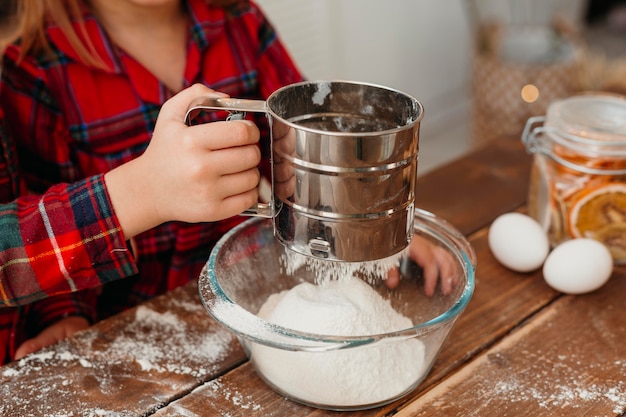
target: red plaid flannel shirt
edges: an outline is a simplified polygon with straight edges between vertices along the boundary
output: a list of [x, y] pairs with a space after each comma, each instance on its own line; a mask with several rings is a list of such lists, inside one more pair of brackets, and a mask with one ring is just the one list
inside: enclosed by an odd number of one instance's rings
[[[49, 27], [46, 34], [54, 50], [53, 56], [29, 56], [18, 64], [19, 44], [8, 46], [3, 61], [3, 85], [0, 100], [10, 122], [10, 132], [16, 141], [20, 167], [29, 190], [42, 193], [55, 184], [72, 183], [96, 176], [138, 156], [145, 150], [152, 134], [160, 105], [175, 93], [167, 89], [157, 78], [121, 49], [111, 43], [94, 17], [85, 10], [86, 28], [92, 40], [111, 68], [107, 71], [93, 69], [81, 61], [58, 27]], [[301, 75], [260, 9], [253, 2], [242, 2], [227, 10], [206, 5], [203, 0], [187, 0], [186, 4], [191, 18], [184, 86], [199, 82], [216, 90], [225, 92], [234, 97], [263, 99], [279, 87], [303, 80]], [[136, 263], [138, 275], [106, 284], [99, 300], [98, 312], [103, 317], [177, 287], [197, 277], [208, 257], [210, 249], [221, 236], [242, 219], [237, 217], [217, 223], [203, 224], [167, 223], [136, 237]], [[204, 114], [204, 122], [215, 120], [222, 114]], [[258, 125], [266, 124], [265, 115], [254, 114]], [[93, 284], [102, 278], [84, 278]], [[268, 147], [265, 140], [262, 145], [265, 151]]]
[[[111, 207], [100, 176], [71, 185], [59, 184], [40, 196], [23, 196], [25, 187], [20, 178], [14, 144], [9, 138], [0, 123], [0, 204], [0, 223], [2, 234], [0, 238], [0, 364], [10, 361], [20, 343], [35, 335], [49, 325], [64, 317], [80, 315], [92, 321], [96, 319], [95, 304], [96, 293], [92, 290], [73, 292], [97, 285], [111, 276], [129, 276], [137, 271], [127, 251], [112, 251], [117, 248], [126, 248], [118, 223], [112, 215]], [[95, 216], [82, 216], [87, 211]], [[0, 108], [0, 122], [4, 119]], [[46, 298], [49, 294], [59, 294], [53, 297]]]

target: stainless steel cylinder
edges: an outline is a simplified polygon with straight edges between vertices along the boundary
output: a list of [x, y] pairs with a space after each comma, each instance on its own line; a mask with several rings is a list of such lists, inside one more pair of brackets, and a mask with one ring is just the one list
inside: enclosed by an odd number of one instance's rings
[[423, 117], [423, 107], [417, 100], [399, 91], [371, 84], [341, 81], [314, 81], [289, 85], [274, 92], [261, 107], [242, 101], [216, 107], [245, 111], [265, 111], [269, 117], [272, 134], [272, 167], [273, 199], [270, 216], [274, 218], [275, 237], [287, 247], [304, 255], [336, 261], [360, 262], [384, 258], [399, 253], [412, 239], [420, 121]]

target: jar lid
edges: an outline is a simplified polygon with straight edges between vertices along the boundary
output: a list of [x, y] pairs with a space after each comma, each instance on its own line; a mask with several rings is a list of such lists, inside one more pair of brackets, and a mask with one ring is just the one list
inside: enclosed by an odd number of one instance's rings
[[626, 97], [614, 95], [589, 94], [570, 97], [565, 99], [554, 102], [549, 106], [546, 117], [546, 124], [555, 129], [570, 136], [596, 141], [609, 142], [626, 142]]

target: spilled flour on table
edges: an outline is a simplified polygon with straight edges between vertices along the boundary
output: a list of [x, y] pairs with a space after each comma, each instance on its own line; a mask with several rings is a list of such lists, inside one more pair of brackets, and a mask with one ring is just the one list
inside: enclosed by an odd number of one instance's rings
[[[222, 405], [225, 403], [231, 403], [241, 411], [234, 415], [242, 415], [246, 416], [252, 413], [258, 414], [262, 409], [262, 405], [254, 401], [254, 395], [249, 395], [241, 393], [237, 388], [231, 388], [228, 383], [218, 379], [209, 381], [193, 390], [190, 395], [204, 399], [208, 410], [206, 414], [198, 414], [185, 407], [185, 397], [169, 404], [167, 408], [167, 415], [173, 415], [183, 417], [203, 417], [206, 415], [218, 415], [222, 417], [228, 417], [232, 414], [224, 412]], [[217, 400], [213, 403], [211, 399]], [[212, 406], [216, 406], [215, 410]]]
[[[204, 331], [188, 331], [186, 322], [171, 312], [159, 312], [143, 305], [135, 309], [135, 315], [128, 314], [128, 324], [118, 333], [103, 333], [94, 328], [78, 333], [75, 337], [61, 341], [53, 350], [44, 349], [0, 369], [0, 416], [15, 416], [44, 415], [52, 417], [77, 416], [134, 416], [142, 413], [149, 404], [138, 404], [134, 399], [146, 398], [141, 392], [120, 391], [128, 387], [128, 380], [136, 380], [155, 389], [149, 402], [154, 408], [168, 399], [158, 395], [167, 395], [174, 389], [193, 389], [200, 379], [219, 369], [220, 363], [230, 353], [233, 346], [237, 346], [231, 333], [220, 326], [202, 327]], [[189, 301], [189, 306], [190, 314], [197, 312], [204, 321], [205, 312], [200, 304]], [[116, 407], [138, 408], [134, 410], [116, 411], [114, 400], [123, 394], [127, 400]], [[37, 414], [26, 414], [25, 409], [37, 410]], [[69, 372], [59, 373], [59, 368], [66, 368]], [[79, 415], [74, 410], [83, 410]], [[84, 390], [85, 385], [89, 387], [89, 391]]]
[[[186, 324], [175, 315], [170, 312], [159, 313], [144, 306], [139, 306], [136, 311], [135, 321], [128, 327], [128, 334], [120, 335], [107, 347], [107, 352], [113, 356], [124, 356], [130, 354], [144, 371], [169, 372], [177, 374], [187, 374], [195, 376], [207, 373], [207, 369], [203, 366], [197, 369], [193, 369], [185, 365], [180, 364], [176, 357], [183, 357], [194, 362], [198, 362], [208, 365], [217, 361], [224, 352], [231, 341], [232, 336], [224, 330], [209, 334], [192, 335], [185, 332]], [[150, 333], [153, 337], [148, 340], [137, 339], [137, 334], [143, 334], [145, 326], [151, 328]], [[184, 348], [189, 346], [190, 338], [194, 338], [192, 348]]]
[[[579, 409], [586, 403], [607, 403], [611, 405], [613, 414], [620, 415], [626, 411], [626, 364], [626, 360], [616, 360], [607, 364], [597, 363], [589, 364], [588, 360], [578, 359], [573, 355], [561, 355], [558, 362], [551, 363], [551, 372], [547, 373], [546, 367], [537, 366], [538, 372], [534, 379], [525, 375], [518, 378], [514, 376], [504, 379], [499, 378], [494, 375], [492, 382], [485, 381], [484, 385], [476, 388], [479, 397], [492, 397], [494, 392], [498, 394], [498, 398], [504, 399], [509, 403], [532, 402], [545, 409]], [[608, 368], [612, 370], [608, 374], [615, 374], [615, 379], [602, 379], [596, 375], [604, 375]], [[493, 355], [497, 361], [497, 355]]]
[[200, 391], [201, 389], [203, 394], [216, 398], [221, 398], [232, 403], [234, 405], [243, 410], [258, 411], [261, 409], [261, 405], [253, 401], [253, 396], [243, 394], [237, 389], [232, 389], [222, 382], [218, 380], [213, 380], [198, 388], [196, 390]]

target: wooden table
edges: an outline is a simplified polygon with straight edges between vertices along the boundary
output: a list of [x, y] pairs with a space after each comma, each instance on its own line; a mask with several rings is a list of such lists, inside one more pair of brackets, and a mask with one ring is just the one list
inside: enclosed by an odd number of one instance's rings
[[390, 405], [366, 411], [337, 413], [301, 406], [274, 393], [255, 374], [236, 339], [208, 316], [201, 305], [195, 282], [103, 322], [71, 338], [0, 369], [0, 415], [5, 416], [244, 416], [322, 416], [326, 415], [373, 416], [624, 416], [626, 405], [626, 267], [617, 268], [607, 285], [592, 294], [565, 297], [546, 286], [539, 271], [522, 275], [506, 270], [493, 259], [486, 240], [489, 224], [501, 213], [524, 209], [531, 160], [516, 137], [495, 142], [418, 179], [418, 206], [450, 221], [470, 239], [478, 258], [475, 295], [457, 322], [427, 379], [412, 394]]

